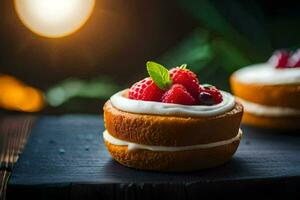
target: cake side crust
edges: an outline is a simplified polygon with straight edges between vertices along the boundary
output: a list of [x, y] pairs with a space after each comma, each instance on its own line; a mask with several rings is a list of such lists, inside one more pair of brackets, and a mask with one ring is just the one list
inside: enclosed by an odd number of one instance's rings
[[183, 117], [171, 116], [149, 115], [125, 112], [113, 107], [109, 100], [104, 106], [104, 119], [106, 128], [111, 135], [119, 139], [135, 143], [149, 145], [174, 146], [186, 146], [200, 144], [205, 144], [229, 139], [235, 137], [238, 132], [243, 112], [243, 107], [238, 102], [232, 110], [221, 115], [213, 117]]
[[230, 83], [233, 94], [242, 99], [255, 103], [263, 105], [281, 107], [285, 107], [292, 108], [300, 110], [300, 84], [273, 85], [253, 84], [248, 84], [238, 81], [234, 74], [230, 78]]
[[269, 129], [280, 129], [284, 130], [286, 129], [295, 130], [300, 129], [300, 116], [298, 117], [275, 117], [261, 116], [257, 116], [253, 114], [246, 112], [245, 111], [242, 119], [242, 123], [248, 125], [256, 126]]
[[229, 144], [220, 146], [212, 148], [204, 149], [198, 149], [185, 151], [167, 152], [163, 152], [144, 150], [139, 149], [132, 151], [128, 151], [127, 146], [122, 146], [114, 145], [106, 141], [105, 140], [105, 144], [109, 152], [114, 159], [118, 162], [126, 166], [144, 170], [165, 171], [190, 171], [204, 169], [214, 167], [222, 164], [228, 161], [236, 151], [238, 147], [240, 141], [239, 140]]

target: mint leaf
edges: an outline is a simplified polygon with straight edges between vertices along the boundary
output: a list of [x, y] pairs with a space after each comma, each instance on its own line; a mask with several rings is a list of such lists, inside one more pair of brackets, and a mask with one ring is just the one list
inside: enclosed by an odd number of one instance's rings
[[168, 69], [167, 69], [163, 66], [160, 64], [150, 61], [149, 60], [146, 64], [148, 73], [156, 85], [161, 89], [165, 89], [172, 84], [172, 81], [170, 76], [169, 73]]
[[178, 68], [182, 69], [186, 69], [187, 68], [187, 64], [183, 64]]

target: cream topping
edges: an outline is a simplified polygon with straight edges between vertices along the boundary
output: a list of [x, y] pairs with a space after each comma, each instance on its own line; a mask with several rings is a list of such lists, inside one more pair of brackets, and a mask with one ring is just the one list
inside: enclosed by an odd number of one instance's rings
[[234, 74], [235, 78], [240, 82], [244, 83], [253, 84], [264, 84], [268, 85], [287, 84], [299, 84], [300, 82], [300, 68], [292, 68], [276, 69], [275, 67], [268, 63], [260, 63], [262, 64], [257, 64], [242, 68], [243, 69], [237, 70]]
[[268, 106], [255, 103], [239, 98], [238, 99], [238, 100], [244, 107], [245, 112], [251, 113], [256, 115], [259, 116], [269, 116], [273, 117], [292, 116], [300, 116], [300, 110], [286, 107], [282, 107]]
[[103, 138], [108, 142], [114, 145], [123, 146], [127, 146], [129, 151], [135, 150], [138, 149], [143, 149], [153, 151], [165, 151], [170, 152], [179, 151], [183, 151], [197, 149], [204, 149], [216, 147], [225, 145], [230, 144], [241, 139], [242, 135], [242, 133], [241, 129], [239, 129], [238, 134], [234, 137], [230, 139], [216, 142], [212, 143], [186, 146], [178, 146], [174, 147], [170, 146], [160, 146], [146, 145], [134, 143], [118, 139], [109, 134], [109, 133], [106, 129], [103, 133]]
[[120, 110], [129, 112], [133, 113], [148, 114], [167, 115], [186, 116], [202, 116], [206, 117], [219, 115], [231, 110], [232, 110], [235, 105], [235, 100], [233, 96], [227, 92], [221, 91], [223, 97], [223, 101], [219, 104], [210, 106], [200, 105], [195, 105], [191, 106], [175, 104], [165, 103], [150, 101], [133, 100], [126, 97], [127, 90], [123, 90], [113, 95], [110, 99], [112, 105]]

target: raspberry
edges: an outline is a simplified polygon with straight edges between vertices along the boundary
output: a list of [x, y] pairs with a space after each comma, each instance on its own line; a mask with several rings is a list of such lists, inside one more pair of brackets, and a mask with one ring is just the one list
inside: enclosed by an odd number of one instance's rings
[[223, 100], [222, 94], [220, 92], [216, 87], [209, 85], [205, 84], [207, 85], [200, 85], [199, 88], [200, 94], [199, 92], [199, 97], [198, 99], [200, 104], [208, 105], [212, 105], [221, 103]]
[[275, 51], [271, 57], [268, 62], [273, 66], [275, 66], [275, 68], [287, 68], [288, 66], [288, 62], [290, 55], [290, 53], [286, 51], [282, 50], [278, 51]]
[[183, 85], [186, 89], [194, 98], [198, 98], [199, 92], [199, 82], [197, 78], [196, 74], [189, 70], [184, 68], [178, 67], [171, 69], [169, 72], [172, 80], [174, 84], [179, 84]]
[[300, 60], [298, 60], [298, 62], [294, 63], [296, 64], [292, 66], [295, 68], [299, 68], [300, 66]]
[[173, 84], [170, 89], [164, 94], [162, 98], [162, 102], [166, 103], [170, 103], [188, 105], [192, 105], [196, 104], [196, 101], [187, 90], [183, 85], [179, 84]]
[[162, 96], [164, 92], [162, 89], [158, 88], [151, 78], [148, 77], [134, 84], [129, 90], [129, 98], [131, 99], [149, 101], [160, 101]]
[[288, 61], [288, 66], [294, 68], [300, 67], [300, 50], [299, 48], [296, 52], [291, 55]]

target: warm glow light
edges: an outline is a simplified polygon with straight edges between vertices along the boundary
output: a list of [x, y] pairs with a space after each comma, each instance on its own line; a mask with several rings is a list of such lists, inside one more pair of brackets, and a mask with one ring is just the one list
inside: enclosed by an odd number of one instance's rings
[[40, 35], [53, 38], [58, 37], [62, 37], [71, 34], [80, 28], [87, 20], [91, 14], [93, 10], [95, 4], [95, 0], [14, 0], [16, 11], [22, 22], [32, 31]]
[[0, 75], [0, 107], [10, 110], [22, 111], [27, 112], [34, 112], [38, 111], [42, 109], [44, 105], [44, 98], [42, 93], [38, 90], [34, 88], [28, 86], [14, 78], [10, 76], [4, 75]]

